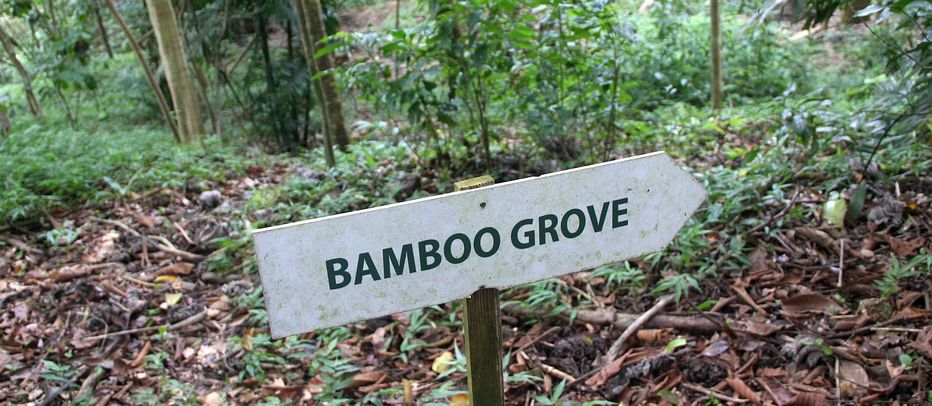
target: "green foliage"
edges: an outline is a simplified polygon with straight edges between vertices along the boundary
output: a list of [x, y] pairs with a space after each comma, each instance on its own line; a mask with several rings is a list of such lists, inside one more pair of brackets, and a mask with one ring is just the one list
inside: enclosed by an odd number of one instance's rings
[[597, 268], [593, 272], [593, 276], [605, 278], [605, 283], [613, 289], [621, 290], [626, 289], [630, 291], [636, 291], [642, 289], [647, 278], [642, 269], [633, 266], [628, 260], [622, 263], [613, 263], [604, 265]]
[[567, 402], [559, 400], [563, 393], [566, 382], [567, 381], [563, 380], [555, 386], [552, 390], [549, 396], [539, 395], [534, 398], [536, 402], [542, 405], [555, 406], [567, 406], [572, 404], [571, 402]]
[[[413, 139], [427, 145], [429, 159], [458, 158], [477, 150], [485, 133], [492, 137], [517, 136], [531, 140], [549, 155], [566, 159], [602, 160], [609, 157], [619, 140], [644, 133], [644, 113], [679, 101], [701, 105], [708, 95], [708, 16], [668, 8], [664, 2], [649, 15], [626, 15], [623, 5], [590, 1], [571, 6], [546, 0], [499, 1], [475, 0], [448, 5], [427, 1], [421, 6], [431, 11], [433, 18], [407, 29], [338, 36], [360, 55], [346, 71], [344, 82], [378, 108], [404, 114], [415, 130], [400, 129], [398, 135], [423, 134]], [[804, 86], [807, 69], [799, 56], [810, 52], [804, 44], [779, 44], [783, 34], [772, 24], [748, 24], [736, 18], [725, 21], [727, 94], [736, 100], [775, 97], [795, 83]], [[393, 64], [405, 65], [399, 76]]]
[[146, 190], [152, 188], [187, 188], [186, 180], [192, 178], [220, 182], [226, 172], [244, 167], [248, 160], [236, 157], [213, 140], [202, 146], [189, 147], [176, 145], [167, 133], [144, 128], [122, 131], [99, 131], [94, 133], [59, 129], [36, 125], [14, 133], [0, 144], [0, 172], [5, 174], [0, 192], [0, 223], [30, 223], [38, 221], [42, 216], [40, 210], [64, 207], [76, 207], [104, 199], [124, 197], [128, 192]]
[[882, 278], [877, 280], [875, 283], [880, 290], [883, 298], [891, 297], [900, 291], [900, 285], [904, 279], [924, 275], [928, 275], [932, 270], [932, 256], [924, 248], [920, 253], [904, 264], [895, 256], [891, 255], [891, 261], [889, 269], [886, 270]]

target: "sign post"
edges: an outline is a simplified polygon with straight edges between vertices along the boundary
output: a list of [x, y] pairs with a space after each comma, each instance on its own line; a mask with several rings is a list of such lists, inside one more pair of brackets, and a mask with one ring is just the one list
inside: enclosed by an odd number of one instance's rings
[[[464, 300], [464, 330], [467, 361], [467, 378], [469, 399], [472, 405], [481, 405], [500, 406], [504, 405], [504, 393], [502, 361], [500, 291], [495, 288], [480, 288]], [[483, 176], [455, 183], [455, 191], [464, 191], [494, 184], [494, 180], [489, 176]]]
[[[454, 193], [258, 230], [253, 233], [272, 336], [277, 338], [466, 298], [465, 317], [471, 398], [476, 405], [501, 405], [502, 395], [499, 289], [563, 275], [661, 250], [675, 235], [707, 196], [703, 187], [663, 152], [659, 152], [495, 185], [489, 177], [465, 181]], [[493, 391], [498, 397], [485, 400]]]

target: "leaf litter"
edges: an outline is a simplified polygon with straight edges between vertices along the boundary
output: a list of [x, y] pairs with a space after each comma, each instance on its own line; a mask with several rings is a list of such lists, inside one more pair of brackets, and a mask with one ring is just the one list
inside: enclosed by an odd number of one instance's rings
[[[283, 174], [300, 170], [282, 165], [227, 181], [211, 194], [160, 188], [112, 206], [66, 214], [61, 224], [80, 231], [72, 242], [59, 238], [49, 244], [41, 231], [4, 233], [0, 247], [0, 328], [0, 402], [42, 404], [86, 401], [92, 404], [156, 402], [218, 404], [248, 404], [276, 400], [312, 403], [335, 394], [358, 401], [381, 399], [387, 404], [466, 403], [463, 335], [458, 304], [448, 304], [280, 340], [270, 340], [248, 239], [239, 242], [230, 227], [250, 204], [245, 189], [273, 188], [282, 182]], [[504, 291], [503, 331], [508, 404], [525, 404], [536, 395], [553, 395], [572, 402], [605, 399], [626, 404], [701, 404], [715, 400], [737, 404], [812, 405], [843, 401], [929, 402], [932, 344], [929, 264], [914, 258], [928, 258], [931, 200], [919, 190], [900, 195], [868, 193], [862, 205], [867, 215], [849, 219], [841, 231], [837, 212], [829, 225], [813, 217], [786, 219], [785, 206], [752, 215], [773, 224], [754, 228], [745, 238], [750, 248], [747, 262], [702, 283], [699, 290], [651, 318], [631, 336], [614, 360], [602, 360], [612, 342], [659, 298], [639, 287], [625, 290], [597, 271], [586, 271], [538, 285]], [[554, 299], [527, 307], [542, 292], [548, 292]], [[818, 212], [821, 202], [798, 203], [790, 203]], [[653, 286], [661, 275], [652, 275], [641, 286]], [[443, 189], [420, 180], [416, 187]], [[639, 259], [633, 266], [650, 268]]]

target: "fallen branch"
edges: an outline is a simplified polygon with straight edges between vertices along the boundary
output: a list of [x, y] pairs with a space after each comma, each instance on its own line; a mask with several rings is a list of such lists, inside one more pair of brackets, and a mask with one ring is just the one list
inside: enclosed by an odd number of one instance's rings
[[0, 236], [0, 240], [9, 245], [31, 254], [41, 254], [42, 251], [32, 247], [24, 242], [15, 238], [11, 237], [4, 236]]
[[206, 309], [186, 319], [170, 325], [154, 326], [138, 328], [126, 330], [94, 336], [84, 337], [83, 340], [88, 341], [102, 339], [139, 333], [157, 331], [161, 329], [165, 329], [168, 331], [173, 331], [202, 321], [206, 315]]
[[[693, 315], [679, 315], [659, 314], [647, 321], [642, 327], [654, 329], [671, 328], [683, 331], [702, 333], [709, 333], [721, 331], [721, 326], [713, 320], [697, 317]], [[620, 313], [612, 309], [604, 309], [602, 310], [578, 310], [575, 320], [598, 325], [612, 324], [616, 329], [627, 329], [641, 314]], [[527, 309], [515, 304], [507, 304], [502, 307], [502, 311], [516, 317], [529, 318], [541, 318], [551, 316], [548, 309]], [[568, 320], [570, 316], [561, 313], [560, 317]]]
[[556, 368], [541, 362], [540, 367], [547, 374], [559, 379], [564, 380], [569, 384], [575, 382], [576, 378], [569, 374]]
[[702, 393], [708, 396], [718, 398], [716, 399], [737, 403], [746, 403], [749, 401], [744, 399], [728, 396], [721, 393], [713, 390], [707, 389], [701, 386], [685, 382], [680, 385], [690, 390], [697, 392]]
[[634, 334], [649, 320], [669, 304], [673, 299], [671, 295], [667, 295], [662, 297], [648, 310], [636, 318], [613, 343], [602, 360], [602, 366], [607, 365], [616, 359], [619, 353], [622, 352], [625, 342]]
[[[119, 221], [90, 217], [90, 220], [115, 226], [135, 236], [155, 244], [158, 249], [167, 254], [178, 257], [193, 262], [199, 262], [205, 260], [204, 256], [177, 249], [164, 237], [144, 235]], [[145, 243], [142, 245], [145, 247]]]

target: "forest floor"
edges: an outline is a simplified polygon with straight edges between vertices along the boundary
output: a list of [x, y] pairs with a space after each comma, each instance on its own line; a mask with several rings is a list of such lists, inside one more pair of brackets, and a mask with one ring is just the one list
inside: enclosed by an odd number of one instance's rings
[[[325, 398], [370, 404], [461, 404], [465, 384], [461, 315], [455, 303], [280, 340], [270, 340], [248, 236], [230, 244], [230, 225], [244, 216], [261, 219], [266, 209], [251, 210], [257, 192], [281, 186], [289, 176], [320, 183], [323, 174], [285, 160], [269, 165], [250, 165], [202, 188], [154, 188], [71, 211], [62, 210], [44, 214], [50, 229], [7, 229], [0, 233], [0, 404], [83, 403], [269, 404]], [[819, 213], [827, 198], [809, 186], [815, 180], [800, 178], [787, 199], [753, 206], [763, 210], [742, 212], [741, 217], [764, 220], [737, 238], [748, 256], [734, 265], [700, 251], [698, 261], [717, 269], [677, 304], [671, 304], [635, 333], [612, 362], [599, 369], [600, 358], [630, 321], [624, 315], [639, 315], [660, 299], [643, 289], [618, 288], [626, 270], [578, 272], [547, 283], [503, 292], [508, 404], [601, 404], [597, 398], [626, 403], [693, 404], [735, 403], [817, 405], [846, 400], [918, 402], [932, 401], [929, 374], [932, 351], [932, 282], [928, 274], [932, 211], [930, 178], [906, 175], [889, 182], [867, 182], [865, 206], [844, 231], [809, 213]], [[402, 200], [417, 189], [435, 193], [450, 187], [430, 182], [434, 174], [424, 172], [400, 189]], [[714, 247], [728, 244], [723, 227], [704, 229], [701, 237]], [[687, 164], [698, 171], [728, 162], [722, 155], [709, 154], [704, 162], [692, 159]], [[651, 274], [639, 285], [651, 287], [662, 275]], [[218, 261], [231, 261], [223, 272], [215, 271]], [[651, 268], [642, 259], [634, 267]], [[539, 300], [551, 294], [557, 301]]]

